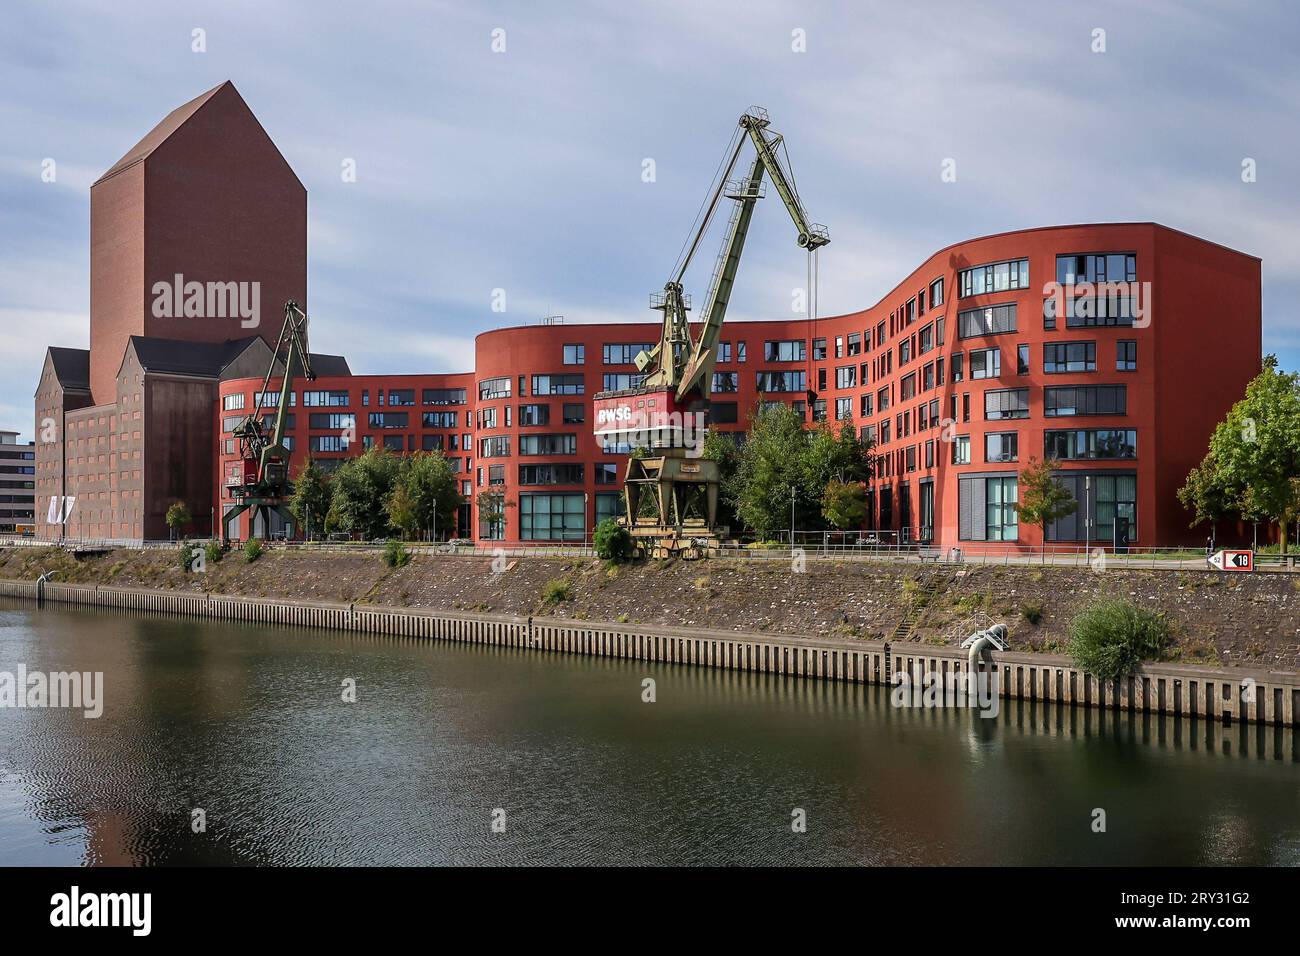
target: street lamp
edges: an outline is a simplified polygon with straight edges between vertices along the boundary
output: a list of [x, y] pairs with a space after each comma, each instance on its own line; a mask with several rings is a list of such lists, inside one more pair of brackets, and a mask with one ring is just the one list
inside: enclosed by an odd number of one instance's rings
[[796, 487], [793, 483], [790, 488], [791, 496], [791, 555], [793, 559], [795, 548], [795, 507]]

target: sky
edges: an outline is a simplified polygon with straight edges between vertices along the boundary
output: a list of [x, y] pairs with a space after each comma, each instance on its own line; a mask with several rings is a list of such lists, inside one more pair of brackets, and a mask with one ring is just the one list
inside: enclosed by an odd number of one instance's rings
[[[652, 4], [568, 2], [246, 2], [18, 3], [6, 4], [0, 44], [0, 424], [31, 435], [35, 386], [46, 345], [89, 345], [89, 186], [171, 109], [227, 79], [232, 80], [308, 190], [309, 305], [313, 350], [345, 354], [357, 373], [466, 371], [477, 332], [561, 314], [566, 322], [652, 320], [647, 297], [666, 281], [742, 111], [764, 106], [786, 141], [803, 203], [833, 238], [819, 258], [819, 315], [869, 308], [931, 253], [954, 242], [1008, 230], [1077, 222], [1154, 220], [1262, 258], [1264, 349], [1300, 369], [1300, 125], [1300, 16], [1286, 3], [822, 2], [659, 0]], [[774, 194], [757, 209], [728, 318], [787, 318], [806, 269], [791, 225]], [[720, 235], [708, 237], [685, 284], [702, 301]], [[56, 161], [54, 182], [41, 177], [47, 158]]]

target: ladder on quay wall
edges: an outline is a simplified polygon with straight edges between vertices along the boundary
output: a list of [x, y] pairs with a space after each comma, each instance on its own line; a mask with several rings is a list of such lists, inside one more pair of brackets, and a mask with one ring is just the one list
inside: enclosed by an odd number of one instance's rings
[[926, 581], [911, 603], [907, 611], [888, 639], [889, 644], [906, 641], [919, 641], [919, 636], [914, 632], [926, 610], [940, 591], [944, 589], [948, 575], [941, 573], [934, 573]]

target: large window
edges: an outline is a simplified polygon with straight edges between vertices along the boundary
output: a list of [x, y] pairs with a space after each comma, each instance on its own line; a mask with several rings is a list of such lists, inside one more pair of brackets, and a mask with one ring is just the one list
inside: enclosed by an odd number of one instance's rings
[[[422, 427], [427, 428], [454, 429], [458, 427], [458, 413], [451, 411], [441, 412], [423, 412], [422, 417]], [[313, 415], [313, 419], [317, 417]]]
[[582, 464], [520, 464], [519, 469], [519, 485], [582, 485], [584, 478], [584, 469]]
[[771, 362], [789, 362], [806, 360], [806, 342], [802, 340], [769, 340], [764, 343], [764, 360]]
[[712, 381], [712, 391], [717, 393], [730, 392], [737, 392], [739, 389], [739, 373], [734, 371], [724, 372], [718, 372], [714, 371]]
[[510, 457], [510, 436], [493, 436], [479, 439], [479, 457], [484, 458]]
[[1029, 263], [1027, 258], [982, 265], [958, 272], [959, 297], [1029, 288]]
[[564, 424], [582, 424], [585, 420], [585, 405], [578, 403], [564, 403], [562, 407], [562, 419]]
[[970, 435], [955, 436], [952, 442], [952, 464], [959, 465], [970, 464]]
[[424, 405], [462, 405], [466, 403], [467, 390], [463, 388], [444, 388], [442, 389], [424, 389], [422, 393], [422, 401]]
[[1136, 477], [1131, 474], [1102, 473], [1071, 470], [1057, 475], [1057, 480], [1068, 488], [1079, 505], [1075, 512], [1060, 519], [1048, 526], [1047, 537], [1049, 541], [1079, 541], [1087, 539], [1105, 542], [1114, 541], [1116, 517], [1128, 519], [1129, 541], [1137, 540], [1136, 503]]
[[986, 420], [1021, 419], [1029, 417], [1029, 400], [1027, 388], [986, 391], [984, 395]]
[[643, 351], [648, 352], [654, 347], [654, 343], [607, 343], [602, 346], [602, 360], [605, 365], [634, 365], [637, 354]]
[[519, 406], [519, 426], [532, 426], [545, 425], [549, 423], [549, 405], [541, 404], [527, 404]]
[[311, 413], [309, 417], [309, 428], [314, 429], [337, 430], [355, 429], [355, 416], [351, 413]]
[[585, 345], [581, 344], [565, 344], [563, 347], [563, 365], [581, 365], [585, 364]]
[[1049, 417], [1058, 417], [1126, 414], [1126, 385], [1099, 385], [1095, 386], [1073, 386], [1045, 387], [1044, 392], [1044, 416]]
[[782, 392], [801, 392], [806, 391], [806, 372], [800, 371], [760, 371], [756, 373], [758, 391], [763, 393]]
[[579, 395], [584, 394], [584, 377], [580, 374], [560, 374], [556, 375], [532, 375], [532, 394], [536, 396], [555, 395]]
[[[1132, 326], [1135, 316], [1132, 296], [1110, 292], [1108, 293], [1064, 298], [1064, 309], [1067, 328], [1076, 328], [1104, 326]], [[1044, 328], [1055, 329], [1058, 309], [1056, 296], [1044, 300]]]
[[998, 541], [1015, 541], [1018, 536], [1017, 504], [1018, 500], [1018, 486], [1017, 479], [1012, 477], [987, 478], [986, 491], [986, 530], [985, 540]]
[[403, 412], [370, 412], [368, 417], [370, 428], [385, 429], [405, 428], [409, 427], [409, 413]]
[[511, 397], [511, 379], [507, 377], [499, 377], [481, 381], [479, 385], [479, 400], [488, 400]]
[[416, 402], [414, 389], [390, 389], [388, 393], [388, 405], [393, 406], [403, 407], [406, 406], [414, 406]]
[[348, 450], [348, 443], [342, 435], [310, 435], [308, 449], [313, 452], [343, 452]]
[[1133, 340], [1119, 340], [1117, 344], [1117, 356], [1116, 367], [1117, 371], [1137, 371], [1137, 342]]
[[1075, 429], [1071, 430], [1050, 430], [1045, 432], [1045, 457], [1063, 460], [1105, 459], [1133, 459], [1137, 457], [1136, 446], [1136, 431], [1131, 429]]
[[349, 392], [337, 390], [328, 390], [324, 391], [304, 391], [303, 396], [303, 405], [309, 407], [334, 406], [345, 406], [350, 404]]
[[244, 393], [240, 393], [223, 396], [223, 409], [228, 411], [245, 409], [246, 397]]
[[1136, 255], [1129, 253], [1093, 253], [1086, 254], [1058, 255], [1056, 259], [1057, 282], [1063, 285], [1074, 285], [1085, 282], [1127, 282], [1136, 281]]
[[930, 285], [930, 304], [931, 308], [943, 305], [944, 299], [944, 279], [941, 277], [933, 281]]
[[835, 371], [836, 389], [842, 389], [855, 388], [857, 385], [857, 365], [849, 365], [851, 366], [837, 367]]
[[1015, 303], [1010, 303], [958, 312], [958, 337], [965, 338], [1017, 331], [1017, 312]]
[[968, 354], [970, 378], [976, 380], [1000, 377], [1000, 351], [995, 348], [990, 349], [973, 350]]
[[585, 498], [583, 494], [565, 494], [521, 493], [519, 499], [520, 538], [524, 540], [547, 540], [580, 541], [585, 539]]
[[985, 435], [985, 462], [990, 463], [997, 463], [1014, 462], [1018, 460], [1018, 432], [1003, 432], [1001, 433], [989, 433]]
[[525, 434], [519, 436], [519, 455], [524, 456], [549, 455], [571, 455], [576, 454], [576, 434]]
[[1043, 371], [1047, 374], [1078, 373], [1096, 370], [1096, 342], [1066, 342], [1064, 343], [1048, 343], [1044, 345], [1044, 354]]

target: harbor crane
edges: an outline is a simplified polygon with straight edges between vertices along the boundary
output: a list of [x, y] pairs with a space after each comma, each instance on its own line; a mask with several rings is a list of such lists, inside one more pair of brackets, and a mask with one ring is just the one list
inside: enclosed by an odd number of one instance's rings
[[[604, 441], [636, 448], [627, 465], [624, 484], [625, 523], [634, 537], [654, 555], [697, 557], [717, 547], [725, 530], [717, 527], [718, 465], [700, 456], [720, 336], [755, 204], [766, 192], [765, 176], [772, 182], [796, 228], [796, 242], [809, 253], [809, 311], [813, 314], [815, 294], [813, 290], [817, 251], [830, 241], [825, 226], [809, 221], [787, 165], [783, 166], [784, 138], [771, 129], [767, 110], [753, 106], [742, 115], [724, 155], [723, 168], [697, 220], [698, 226], [660, 293], [652, 294], [650, 306], [662, 315], [660, 341], [634, 359], [644, 379], [637, 387], [599, 393], [594, 400], [596, 435]], [[683, 278], [723, 199], [734, 202], [696, 333], [687, 315], [692, 303], [683, 289]], [[756, 153], [743, 178], [731, 179], [747, 142]]]
[[[257, 515], [262, 517], [263, 536], [269, 535], [271, 513], [278, 513], [288, 526], [294, 522], [287, 503], [293, 490], [288, 475], [290, 454], [284, 445], [286, 418], [296, 375], [301, 375], [308, 381], [315, 380], [307, 344], [307, 315], [293, 299], [285, 303], [284, 321], [260, 391], [255, 398], [253, 409], [232, 431], [239, 444], [240, 459], [228, 465], [223, 485], [237, 504], [222, 516], [222, 542], [229, 544], [231, 523], [247, 510], [254, 514], [249, 537], [254, 535]], [[272, 427], [269, 431], [262, 414], [271, 381], [278, 371], [282, 379]]]

